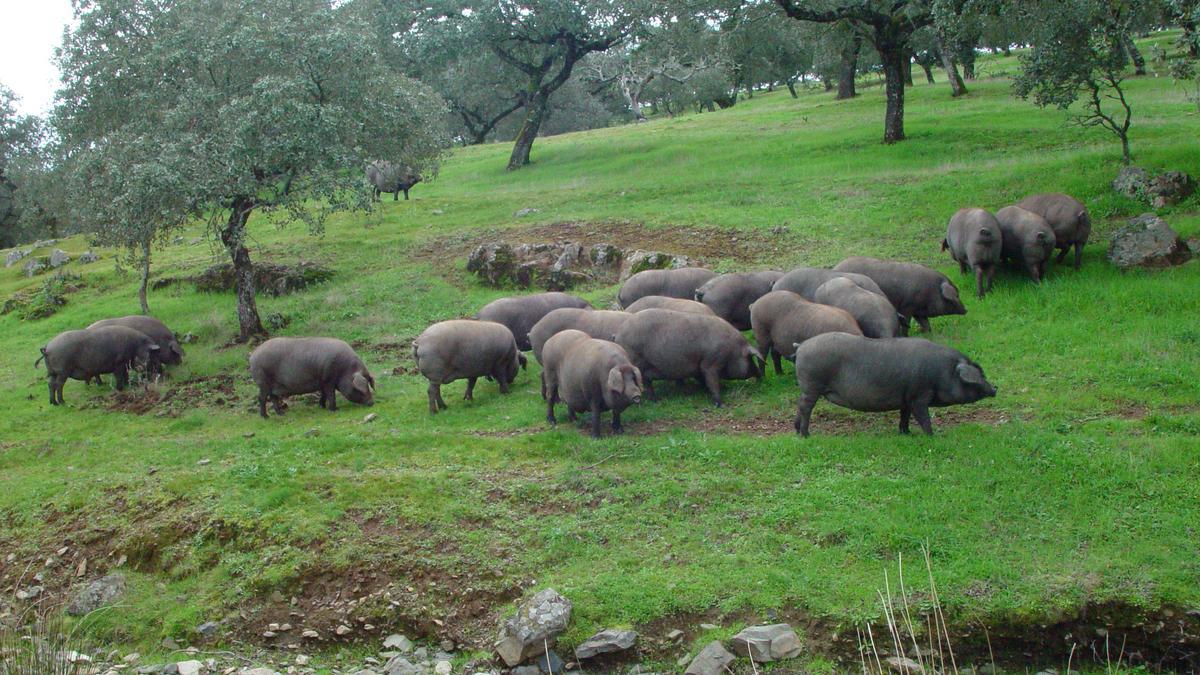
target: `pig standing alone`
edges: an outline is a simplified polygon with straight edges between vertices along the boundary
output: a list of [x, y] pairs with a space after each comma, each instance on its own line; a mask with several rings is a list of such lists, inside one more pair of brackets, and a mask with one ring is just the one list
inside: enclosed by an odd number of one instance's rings
[[943, 274], [920, 264], [889, 261], [866, 257], [850, 257], [833, 268], [838, 271], [854, 272], [868, 276], [877, 283], [885, 295], [902, 317], [903, 327], [907, 330], [910, 318], [915, 318], [921, 329], [927, 332], [931, 330], [928, 319], [935, 316], [966, 314], [966, 309], [959, 297], [958, 288]]
[[473, 400], [473, 389], [479, 377], [493, 378], [498, 384], [501, 392], [506, 395], [520, 368], [527, 366], [525, 356], [519, 352], [513, 333], [504, 325], [488, 321], [462, 320], [450, 320], [437, 323], [426, 329], [413, 343], [413, 353], [418, 369], [429, 381], [427, 393], [430, 413], [448, 408], [441, 395], [441, 385], [463, 378], [469, 380], [463, 400]]
[[750, 307], [751, 323], [757, 346], [764, 356], [772, 359], [776, 374], [782, 374], [781, 358], [793, 359], [794, 345], [828, 332], [844, 332], [856, 335], [863, 335], [859, 325], [851, 314], [837, 307], [811, 302], [790, 291], [772, 291], [755, 301]]
[[984, 209], [978, 208], [965, 208], [956, 212], [948, 223], [947, 234], [942, 243], [942, 251], [949, 250], [954, 260], [958, 262], [960, 269], [964, 274], [973, 269], [976, 282], [977, 296], [981, 298], [991, 289], [996, 267], [1000, 263], [1002, 247], [1002, 228], [996, 217]]
[[148, 335], [124, 326], [104, 326], [92, 329], [66, 331], [53, 338], [41, 351], [42, 356], [34, 362], [35, 368], [44, 359], [46, 363], [50, 405], [64, 404], [63, 389], [67, 379], [89, 380], [102, 374], [113, 373], [115, 380], [115, 388], [119, 391], [124, 389], [128, 381], [128, 371], [131, 366], [151, 371], [157, 369], [157, 354], [161, 349]]
[[712, 309], [716, 315], [726, 320], [739, 330], [747, 330], [751, 328], [750, 305], [771, 291], [773, 284], [783, 276], [783, 272], [773, 271], [763, 271], [751, 273], [722, 274], [710, 280], [696, 290], [695, 299]]
[[372, 187], [373, 199], [378, 201], [382, 193], [392, 193], [394, 201], [398, 200], [399, 192], [404, 192], [405, 200], [409, 200], [409, 190], [422, 180], [421, 176], [408, 166], [387, 161], [377, 161], [370, 162], [366, 169], [366, 175], [368, 182]]
[[625, 281], [618, 294], [618, 302], [622, 308], [627, 308], [635, 301], [645, 296], [654, 295], [694, 300], [696, 290], [716, 275], [709, 269], [688, 267], [686, 268], [645, 270], [634, 274]]
[[631, 315], [624, 311], [599, 310], [572, 308], [560, 308], [550, 312], [533, 326], [529, 332], [531, 347], [537, 361], [543, 363], [542, 352], [544, 344], [557, 333], [570, 329], [579, 330], [594, 338], [612, 341], [620, 327]]
[[812, 410], [822, 396], [836, 405], [864, 412], [900, 411], [899, 432], [908, 434], [910, 416], [914, 416], [925, 434], [933, 434], [929, 408], [971, 403], [996, 394], [996, 389], [987, 381], [981, 368], [961, 353], [951, 348], [918, 338], [900, 338], [877, 340], [841, 333], [831, 333], [815, 337], [798, 346], [795, 354], [797, 383], [802, 392], [795, 421], [796, 432], [808, 437]]
[[1045, 219], [1035, 213], [1016, 206], [1002, 208], [996, 215], [1003, 235], [1002, 255], [1004, 259], [1011, 260], [1023, 266], [1036, 285], [1045, 275], [1046, 267], [1053, 254], [1056, 239], [1054, 232]]
[[268, 340], [255, 349], [248, 358], [251, 374], [259, 388], [258, 401], [260, 415], [267, 419], [266, 404], [269, 399], [277, 416], [285, 413], [282, 398], [294, 395], [319, 392], [319, 405], [336, 412], [336, 395], [339, 391], [349, 400], [355, 403], [369, 406], [373, 405], [374, 380], [362, 361], [347, 343], [339, 339], [324, 337], [277, 337]]
[[901, 334], [902, 328], [899, 315], [887, 298], [863, 289], [848, 278], [840, 277], [831, 279], [819, 287], [814, 296], [816, 302], [821, 304], [839, 308], [849, 313], [855, 320], [863, 335], [874, 338], [890, 338]]
[[624, 308], [626, 312], [633, 314], [650, 309], [666, 309], [674, 311], [711, 316], [717, 315], [709, 306], [694, 300], [655, 295], [649, 295], [640, 298]]
[[715, 405], [721, 407], [720, 384], [722, 379], [762, 378], [765, 362], [760, 352], [749, 344], [744, 336], [727, 322], [718, 317], [684, 313], [661, 309], [650, 309], [636, 314], [623, 325], [615, 341], [624, 348], [631, 361], [641, 372], [646, 392], [654, 397], [652, 379], [681, 379], [696, 376], [707, 388]]
[[544, 396], [547, 402], [547, 420], [552, 425], [557, 423], [554, 410], [555, 403], [561, 401], [568, 407], [568, 420], [575, 422], [577, 412], [591, 411], [591, 436], [598, 439], [601, 434], [601, 412], [612, 410], [612, 433], [623, 433], [620, 415], [629, 405], [641, 403], [642, 381], [640, 372], [631, 362], [623, 348], [611, 342], [592, 338], [578, 330], [566, 330], [555, 335], [545, 344], [543, 380]]
[[1060, 251], [1057, 262], [1062, 264], [1070, 248], [1074, 246], [1074, 268], [1078, 270], [1081, 266], [1082, 251], [1090, 236], [1091, 226], [1090, 216], [1085, 206], [1077, 200], [1065, 194], [1051, 193], [1030, 196], [1018, 203], [1017, 206], [1042, 216], [1054, 231], [1056, 239], [1056, 246]]
[[549, 292], [529, 295], [501, 298], [487, 304], [476, 314], [475, 318], [484, 321], [492, 321], [506, 326], [512, 333], [520, 351], [529, 351], [532, 347], [529, 336], [530, 329], [551, 311], [565, 307], [585, 309], [591, 309], [591, 304], [581, 298], [561, 292]]

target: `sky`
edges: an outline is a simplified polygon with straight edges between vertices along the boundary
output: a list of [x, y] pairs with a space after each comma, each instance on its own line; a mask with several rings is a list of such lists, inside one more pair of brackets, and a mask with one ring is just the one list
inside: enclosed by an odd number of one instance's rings
[[58, 82], [58, 72], [52, 61], [54, 50], [61, 42], [63, 28], [72, 18], [71, 0], [0, 0], [0, 25], [4, 26], [3, 37], [0, 41], [0, 82], [15, 92], [21, 98], [17, 108], [23, 114], [41, 114], [49, 110]]

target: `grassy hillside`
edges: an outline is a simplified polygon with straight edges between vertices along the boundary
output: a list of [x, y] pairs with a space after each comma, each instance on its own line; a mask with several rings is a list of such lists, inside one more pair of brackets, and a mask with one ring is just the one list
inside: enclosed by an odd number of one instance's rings
[[[965, 644], [979, 644], [978, 627], [1019, 638], [1044, 634], [1046, 662], [1064, 664], [1071, 642], [1037, 627], [1073, 619], [1087, 608], [1120, 626], [1200, 603], [1196, 528], [1200, 526], [1200, 330], [1199, 263], [1159, 272], [1119, 273], [1104, 260], [1108, 234], [1129, 216], [1150, 210], [1109, 190], [1121, 154], [1113, 138], [1066, 124], [1069, 115], [1013, 99], [1003, 73], [1013, 62], [996, 59], [963, 100], [952, 100], [944, 84], [910, 89], [906, 143], [881, 146], [882, 89], [842, 103], [821, 92], [759, 94], [729, 110], [538, 140], [528, 169], [505, 173], [506, 145], [456, 149], [436, 181], [416, 187], [412, 200], [333, 219], [322, 236], [252, 218], [256, 260], [322, 262], [339, 272], [335, 280], [298, 295], [259, 299], [260, 312], [289, 320], [281, 335], [335, 335], [355, 344], [380, 382], [376, 407], [320, 411], [313, 397], [297, 398], [285, 417], [260, 420], [236, 329], [233, 298], [175, 286], [150, 294], [154, 314], [197, 339], [167, 385], [121, 394], [71, 381], [63, 408], [49, 407], [43, 371], [30, 366], [49, 337], [100, 318], [136, 312], [135, 279], [104, 262], [78, 268], [84, 283], [59, 313], [39, 321], [0, 316], [0, 370], [5, 414], [0, 417], [0, 575], [6, 588], [39, 570], [55, 597], [71, 585], [83, 557], [89, 579], [124, 564], [133, 586], [121, 607], [94, 618], [89, 635], [147, 653], [168, 635], [184, 642], [203, 621], [227, 619], [233, 637], [257, 639], [268, 622], [284, 620], [331, 638], [338, 623], [354, 625], [353, 639], [374, 643], [393, 626], [486, 648], [498, 611], [527, 592], [550, 585], [576, 602], [568, 646], [609, 625], [634, 624], [655, 640], [675, 626], [689, 632], [685, 647], [652, 650], [666, 664], [706, 637], [699, 618], [716, 618], [723, 636], [743, 622], [780, 614], [798, 622], [818, 654], [840, 653], [855, 622], [879, 620], [877, 589], [927, 543], [947, 615]], [[727, 407], [716, 411], [694, 384], [626, 413], [627, 436], [594, 441], [570, 425], [547, 429], [534, 364], [507, 398], [482, 382], [473, 403], [460, 401], [461, 383], [444, 388], [450, 410], [432, 418], [407, 345], [429, 322], [468, 314], [505, 291], [481, 287], [463, 271], [465, 250], [485, 238], [541, 242], [550, 234], [692, 254], [721, 271], [831, 264], [852, 253], [923, 262], [949, 273], [968, 299], [968, 315], [935, 320], [931, 339], [953, 345], [981, 363], [1000, 394], [978, 405], [935, 412], [933, 438], [895, 434], [895, 415], [865, 415], [818, 403], [810, 440], [790, 433], [797, 393], [792, 375], [728, 384]], [[1040, 288], [1016, 273], [999, 274], [995, 292], [982, 301], [939, 247], [948, 216], [964, 205], [997, 208], [1040, 191], [1068, 191], [1089, 205], [1096, 225], [1081, 271], [1055, 265]], [[1143, 77], [1128, 82], [1136, 116], [1132, 144], [1139, 165], [1200, 175], [1200, 117], [1168, 77]], [[223, 257], [208, 244], [182, 243], [158, 253], [157, 276], [192, 273]], [[1200, 235], [1198, 201], [1159, 211], [1184, 237]], [[0, 298], [37, 284], [14, 267], [0, 271]], [[582, 289], [595, 304], [608, 304], [616, 288]], [[87, 248], [79, 238], [64, 243], [73, 255]]]

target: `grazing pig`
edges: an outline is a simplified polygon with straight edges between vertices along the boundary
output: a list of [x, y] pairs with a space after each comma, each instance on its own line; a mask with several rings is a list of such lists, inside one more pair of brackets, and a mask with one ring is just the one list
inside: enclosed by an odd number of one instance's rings
[[900, 411], [900, 433], [908, 433], [910, 415], [915, 416], [924, 433], [933, 434], [929, 408], [971, 403], [996, 394], [996, 389], [987, 381], [981, 368], [957, 350], [919, 338], [900, 338], [877, 340], [840, 333], [830, 333], [813, 338], [798, 346], [795, 356], [797, 381], [802, 392], [795, 421], [796, 432], [808, 437], [812, 410], [819, 398], [824, 397], [836, 405], [864, 412]]
[[182, 363], [184, 352], [178, 342], [174, 333], [161, 321], [152, 317], [141, 315], [128, 316], [97, 321], [87, 327], [89, 329], [112, 325], [119, 325], [134, 329], [147, 335], [159, 346], [158, 361], [167, 365], [177, 365]]
[[751, 324], [758, 348], [764, 356], [773, 359], [776, 374], [782, 374], [781, 358], [793, 359], [794, 344], [802, 343], [817, 335], [832, 332], [844, 332], [856, 335], [863, 335], [859, 325], [851, 314], [837, 307], [811, 302], [790, 291], [772, 291], [755, 301], [750, 308]]
[[739, 331], [719, 317], [685, 313], [662, 309], [650, 309], [636, 314], [623, 325], [615, 341], [625, 349], [631, 361], [641, 372], [646, 392], [653, 398], [653, 379], [681, 379], [695, 376], [704, 383], [716, 406], [721, 406], [720, 383], [722, 379], [761, 379], [766, 364], [760, 352], [750, 345]]
[[681, 312], [712, 316], [716, 316], [715, 312], [705, 304], [693, 300], [655, 295], [642, 296], [624, 309], [628, 313], [633, 314], [650, 309], [666, 309]]
[[773, 284], [784, 275], [776, 270], [750, 273], [723, 274], [708, 281], [696, 291], [695, 298], [713, 310], [716, 315], [726, 320], [739, 330], [747, 330], [751, 328], [750, 305], [771, 291]]
[[552, 311], [536, 323], [528, 332], [532, 350], [538, 362], [543, 363], [542, 353], [543, 345], [558, 332], [569, 329], [575, 329], [583, 332], [593, 338], [612, 341], [619, 328], [632, 315], [625, 311], [597, 310], [573, 308], [561, 308]]
[[284, 414], [283, 397], [308, 393], [319, 392], [319, 405], [335, 412], [337, 391], [354, 403], [369, 406], [373, 405], [374, 380], [362, 361], [347, 343], [339, 339], [324, 337], [307, 337], [301, 338], [277, 337], [265, 341], [250, 354], [249, 365], [252, 377], [259, 388], [258, 403], [260, 415], [267, 419], [266, 404], [269, 399], [277, 416]]
[[464, 400], [473, 400], [473, 390], [478, 378], [485, 377], [497, 381], [501, 393], [507, 394], [519, 370], [526, 367], [526, 357], [518, 351], [515, 337], [506, 325], [490, 321], [464, 320], [450, 320], [434, 324], [425, 330], [413, 343], [413, 353], [419, 372], [430, 381], [427, 392], [430, 413], [448, 408], [441, 395], [441, 385], [464, 378], [468, 380]]
[[405, 200], [409, 200], [409, 190], [418, 183], [422, 181], [422, 177], [410, 167], [387, 161], [376, 160], [368, 164], [366, 170], [366, 178], [372, 189], [372, 198], [377, 202], [383, 192], [393, 193], [394, 202], [398, 200], [399, 192], [404, 192]]
[[66, 331], [53, 338], [41, 351], [42, 356], [35, 361], [35, 368], [44, 358], [48, 375], [49, 397], [51, 405], [64, 404], [63, 389], [67, 379], [89, 380], [102, 374], [111, 373], [115, 376], [115, 388], [119, 391], [124, 389], [128, 381], [128, 371], [131, 366], [150, 372], [157, 369], [157, 354], [161, 349], [148, 335], [124, 326], [105, 326], [92, 329]]
[[512, 332], [520, 351], [529, 351], [531, 347], [529, 332], [534, 325], [550, 312], [559, 308], [592, 308], [591, 304], [581, 298], [561, 292], [548, 292], [530, 295], [501, 298], [486, 305], [475, 315], [476, 319], [495, 322], [505, 325]]
[[1056, 240], [1054, 232], [1044, 218], [1037, 214], [1020, 207], [1010, 206], [999, 210], [996, 215], [1001, 227], [1003, 241], [1002, 248], [1002, 257], [1022, 265], [1035, 283], [1039, 283], [1045, 274], [1046, 266], [1053, 254]]
[[835, 266], [835, 270], [860, 273], [873, 279], [902, 317], [902, 323], [906, 332], [911, 318], [915, 318], [920, 327], [926, 332], [930, 331], [929, 318], [943, 315], [966, 314], [966, 309], [959, 297], [958, 289], [944, 274], [919, 264], [887, 261], [866, 257], [850, 257]]
[[821, 285], [815, 293], [815, 302], [842, 309], [854, 318], [863, 335], [874, 338], [890, 338], [901, 334], [902, 326], [897, 311], [885, 297], [863, 289], [848, 278], [833, 278]]
[[844, 277], [849, 279], [862, 288], [880, 295], [884, 295], [882, 289], [870, 278], [861, 274], [841, 272], [823, 268], [801, 267], [788, 272], [775, 282], [771, 289], [775, 291], [790, 291], [799, 295], [806, 300], [814, 301], [816, 290], [823, 284], [831, 279]]
[[557, 423], [554, 411], [555, 403], [561, 401], [568, 407], [568, 420], [575, 421], [577, 412], [591, 411], [591, 434], [595, 439], [601, 436], [601, 412], [612, 410], [612, 433], [623, 433], [620, 415], [629, 405], [641, 403], [642, 381], [640, 372], [631, 362], [623, 348], [611, 342], [592, 338], [579, 331], [569, 330], [556, 335], [546, 342], [546, 361], [543, 376], [548, 422], [553, 425]]
[[1078, 270], [1081, 266], [1082, 251], [1090, 236], [1091, 226], [1090, 216], [1085, 206], [1077, 200], [1060, 192], [1030, 196], [1020, 202], [1016, 205], [1042, 216], [1054, 231], [1056, 239], [1056, 246], [1060, 251], [1057, 262], [1062, 264], [1070, 248], [1074, 246], [1074, 267]]
[[632, 275], [623, 284], [618, 294], [618, 303], [623, 308], [627, 308], [635, 301], [645, 296], [654, 295], [694, 300], [696, 290], [715, 276], [714, 272], [706, 269], [689, 267], [689, 268], [645, 270]]
[[1001, 258], [1001, 227], [996, 217], [984, 209], [978, 208], [966, 208], [960, 210], [953, 215], [949, 222], [946, 236], [941, 247], [943, 251], [949, 250], [954, 260], [958, 262], [961, 272], [974, 271], [978, 297], [982, 298], [991, 288], [996, 266]]

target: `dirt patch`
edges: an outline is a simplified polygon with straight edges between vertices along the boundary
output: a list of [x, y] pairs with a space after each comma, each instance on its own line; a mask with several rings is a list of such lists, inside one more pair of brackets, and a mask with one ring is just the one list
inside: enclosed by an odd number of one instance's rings
[[111, 411], [142, 415], [153, 413], [163, 417], [176, 417], [201, 407], [224, 407], [237, 408], [243, 403], [237, 394], [234, 377], [229, 374], [221, 374], [172, 382], [165, 385], [138, 386], [114, 393], [106, 399], [105, 407]]

